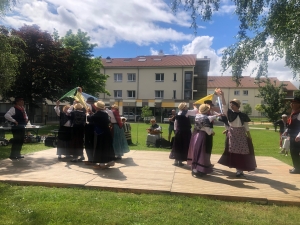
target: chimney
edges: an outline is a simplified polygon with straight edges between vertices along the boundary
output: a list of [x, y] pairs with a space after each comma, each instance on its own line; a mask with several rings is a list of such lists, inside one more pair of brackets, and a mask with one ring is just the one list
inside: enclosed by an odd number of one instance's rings
[[164, 54], [163, 50], [159, 50], [159, 54], [157, 55], [161, 56], [164, 56]]

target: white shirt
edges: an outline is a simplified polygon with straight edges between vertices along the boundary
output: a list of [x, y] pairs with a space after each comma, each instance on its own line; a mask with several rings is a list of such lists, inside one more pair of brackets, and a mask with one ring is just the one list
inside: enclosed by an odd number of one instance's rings
[[[5, 119], [6, 119], [11, 122], [15, 123], [17, 121], [13, 118], [11, 117], [14, 116], [16, 114], [15, 111], [15, 107], [11, 107], [8, 112], [4, 115]], [[26, 119], [28, 120], [28, 117], [25, 110]]]
[[[60, 116], [60, 110], [59, 106], [55, 106], [54, 109], [57, 115]], [[64, 126], [69, 127], [71, 126], [71, 123], [69, 119], [64, 125]]]
[[[239, 116], [237, 116], [237, 117], [234, 121], [230, 122], [228, 120], [229, 125], [232, 127], [245, 127], [245, 130], [247, 131], [251, 130], [249, 128], [248, 122], [244, 122], [244, 123], [243, 125]], [[223, 111], [226, 116], [227, 116], [227, 112], [228, 108], [227, 105], [223, 105]]]
[[117, 122], [114, 115], [112, 111], [108, 109], [104, 110], [107, 112], [110, 118], [110, 122], [113, 123], [117, 123]]
[[[190, 116], [196, 116], [197, 112], [198, 114], [198, 109], [194, 109], [192, 110], [188, 110], [185, 116], [187, 117]], [[177, 120], [175, 120], [174, 123], [174, 130], [177, 130]], [[182, 110], [181, 109], [178, 113], [178, 115], [181, 115], [182, 114]]]
[[[203, 127], [199, 130], [205, 131], [208, 135], [211, 135], [213, 132], [213, 128], [207, 127]], [[203, 115], [201, 114], [197, 114], [195, 118], [195, 119], [196, 124]], [[216, 119], [217, 116], [215, 115], [211, 116], [207, 116], [210, 122], [211, 122], [215, 119]]]

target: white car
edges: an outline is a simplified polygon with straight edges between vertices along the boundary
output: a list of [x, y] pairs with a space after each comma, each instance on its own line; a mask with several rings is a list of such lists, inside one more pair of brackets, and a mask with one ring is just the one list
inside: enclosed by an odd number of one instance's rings
[[137, 115], [132, 112], [127, 113], [129, 112], [123, 112], [123, 117], [124, 117], [129, 121], [139, 121], [140, 117], [140, 115]]

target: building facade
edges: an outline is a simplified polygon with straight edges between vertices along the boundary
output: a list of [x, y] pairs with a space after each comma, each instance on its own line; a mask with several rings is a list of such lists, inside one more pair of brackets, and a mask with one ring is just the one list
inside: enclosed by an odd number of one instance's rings
[[106, 94], [99, 94], [99, 98], [104, 101], [107, 105], [118, 104], [121, 114], [133, 112], [137, 115], [141, 115], [141, 108], [148, 105], [153, 111], [153, 115], [161, 122], [163, 117], [167, 117], [170, 111], [178, 106], [180, 102], [188, 102], [191, 106], [194, 101], [206, 96], [207, 90], [207, 79], [210, 62], [208, 58], [199, 59], [193, 54], [189, 55], [167, 55], [141, 56], [134, 58], [111, 58], [101, 59], [104, 66], [102, 73], [109, 75], [106, 85], [106, 89], [110, 92], [110, 96]]
[[[231, 76], [209, 76], [207, 79], [207, 94], [211, 94], [214, 93], [215, 88], [220, 88], [224, 91], [225, 97], [227, 102], [232, 99], [239, 99], [242, 105], [241, 110], [243, 109], [243, 105], [248, 104], [252, 107], [252, 114], [250, 115], [255, 117], [260, 116], [259, 112], [255, 110], [255, 105], [263, 103], [263, 99], [256, 97], [259, 94], [257, 81], [254, 77], [246, 76], [241, 79], [241, 85], [237, 87], [235, 82], [233, 81]], [[275, 77], [269, 77], [273, 85], [275, 81], [278, 85], [283, 82], [286, 86], [285, 85], [286, 96], [286, 100], [291, 100], [294, 96], [294, 91], [299, 90], [289, 81], [280, 81]]]

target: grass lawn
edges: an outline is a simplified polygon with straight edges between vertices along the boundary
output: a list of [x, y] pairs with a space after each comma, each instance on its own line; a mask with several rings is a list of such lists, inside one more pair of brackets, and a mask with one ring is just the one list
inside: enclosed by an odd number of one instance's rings
[[[262, 205], [245, 202], [230, 202], [208, 199], [200, 197], [179, 196], [168, 194], [143, 194], [121, 193], [90, 189], [72, 188], [55, 188], [32, 186], [23, 186], [0, 183], [0, 224], [118, 224], [299, 224], [300, 217], [299, 207], [291, 206]], [[256, 156], [271, 156], [291, 165], [291, 158], [278, 154], [279, 134], [273, 130], [253, 129], [251, 131]], [[138, 145], [129, 147], [133, 150], [170, 151], [169, 149], [163, 149], [146, 146], [146, 129], [150, 124], [138, 123], [132, 123], [132, 140]], [[224, 127], [215, 127], [213, 154], [222, 154], [224, 146], [225, 137], [222, 133]], [[34, 143], [30, 144], [24, 144], [22, 152], [24, 154], [50, 148], [41, 143]], [[11, 145], [0, 147], [0, 158], [8, 158]], [[48, 126], [40, 129], [40, 134], [44, 135], [49, 133], [56, 126]], [[163, 128], [163, 137], [167, 139], [168, 124], [160, 124]], [[8, 133], [6, 138], [12, 137]], [[255, 125], [250, 127], [259, 127]]]

